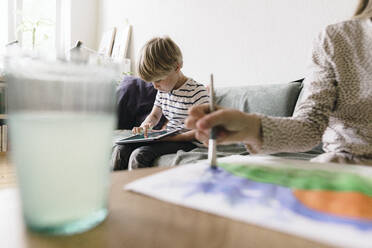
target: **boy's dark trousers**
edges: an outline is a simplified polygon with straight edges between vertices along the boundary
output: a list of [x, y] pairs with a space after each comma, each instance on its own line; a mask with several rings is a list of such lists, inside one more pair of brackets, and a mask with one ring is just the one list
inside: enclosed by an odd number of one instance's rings
[[141, 168], [152, 167], [156, 159], [161, 156], [167, 154], [176, 153], [179, 149], [187, 152], [197, 147], [197, 146], [190, 142], [156, 142], [154, 143], [137, 143], [121, 145], [116, 145], [113, 150], [112, 158], [113, 162], [114, 170], [120, 170]]

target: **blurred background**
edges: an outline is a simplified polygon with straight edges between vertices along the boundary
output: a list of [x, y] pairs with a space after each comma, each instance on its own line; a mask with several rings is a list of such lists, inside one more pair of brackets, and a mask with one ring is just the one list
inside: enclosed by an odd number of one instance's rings
[[131, 32], [128, 36], [127, 50], [121, 58], [130, 59], [130, 71], [134, 73], [134, 66], [139, 49], [151, 37], [159, 35], [168, 35], [180, 45], [184, 55], [184, 72], [198, 81], [207, 83], [210, 72], [214, 73], [216, 86], [255, 84], [291, 81], [305, 76], [308, 58], [313, 40], [322, 28], [329, 24], [349, 18], [354, 12], [357, 0], [235, 0], [229, 1], [213, 0], [80, 0], [0, 0], [0, 53], [4, 53], [4, 45], [17, 39], [24, 49], [39, 49], [65, 51], [75, 45], [77, 40], [81, 40], [86, 47], [98, 51], [104, 45], [102, 40], [109, 30], [116, 27], [116, 35], [122, 26], [131, 25]]

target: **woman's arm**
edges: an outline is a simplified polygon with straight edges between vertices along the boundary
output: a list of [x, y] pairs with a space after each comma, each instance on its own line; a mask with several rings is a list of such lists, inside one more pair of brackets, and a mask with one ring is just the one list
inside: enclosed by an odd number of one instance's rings
[[267, 153], [307, 151], [319, 143], [324, 132], [328, 125], [331, 112], [335, 110], [337, 97], [337, 83], [333, 68], [332, 57], [332, 42], [328, 36], [327, 32], [323, 32], [315, 44], [312, 56], [312, 62], [311, 73], [306, 77], [303, 98], [301, 103], [294, 113], [293, 117], [273, 117], [244, 113], [237, 110], [221, 109], [209, 114], [207, 105], [196, 106], [190, 109], [189, 116], [186, 121], [186, 127], [196, 129], [196, 138], [206, 144], [209, 136], [209, 129], [215, 126], [219, 127], [219, 130], [217, 142], [222, 143], [245, 142], [250, 153]]
[[319, 35], [318, 39], [314, 42], [309, 73], [306, 77], [304, 83], [303, 95], [300, 104], [296, 109], [292, 117], [288, 118], [278, 117], [270, 117], [264, 116], [261, 118], [262, 128], [263, 144], [260, 152], [264, 153], [285, 152], [296, 152], [309, 150], [321, 142], [321, 139], [325, 130], [329, 124], [329, 118], [331, 114], [337, 107], [337, 83], [336, 76], [334, 72], [334, 54], [335, 45], [332, 39], [332, 31], [327, 29]]

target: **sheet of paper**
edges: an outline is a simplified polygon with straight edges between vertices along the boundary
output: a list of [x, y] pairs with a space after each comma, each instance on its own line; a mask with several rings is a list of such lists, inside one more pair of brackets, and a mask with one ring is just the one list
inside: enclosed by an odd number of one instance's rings
[[346, 166], [335, 164], [319, 164], [301, 161], [285, 160], [271, 157], [253, 156], [232, 156], [218, 160], [218, 169], [213, 171], [205, 161], [195, 164], [184, 165], [137, 180], [125, 186], [125, 190], [131, 190], [165, 201], [237, 220], [255, 224], [265, 227], [315, 240], [321, 242], [343, 247], [371, 247], [372, 241], [372, 168], [360, 166]]

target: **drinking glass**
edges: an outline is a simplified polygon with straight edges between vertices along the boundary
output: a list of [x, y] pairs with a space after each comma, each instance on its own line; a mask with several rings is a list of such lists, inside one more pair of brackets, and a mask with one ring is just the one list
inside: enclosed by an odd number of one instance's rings
[[70, 234], [82, 232], [95, 226], [105, 219], [108, 212], [107, 205], [109, 185], [111, 140], [115, 122], [115, 79], [117, 75], [117, 71], [114, 67], [91, 64], [79, 64], [70, 62], [54, 60], [46, 60], [29, 57], [8, 58], [6, 65], [6, 81], [8, 85], [8, 120], [9, 124], [11, 161], [15, 165], [22, 205], [23, 214], [26, 225], [33, 230], [50, 234]]

